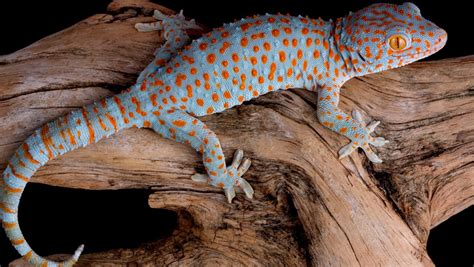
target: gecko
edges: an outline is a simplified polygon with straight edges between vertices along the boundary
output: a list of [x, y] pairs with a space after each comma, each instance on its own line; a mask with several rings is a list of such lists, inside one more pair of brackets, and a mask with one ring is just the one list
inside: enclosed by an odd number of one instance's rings
[[317, 118], [323, 126], [348, 138], [350, 142], [339, 150], [339, 158], [345, 157], [360, 147], [371, 162], [380, 164], [381, 160], [370, 147], [384, 146], [388, 141], [381, 137], [375, 137], [371, 135], [379, 123], [375, 121], [366, 125], [358, 111], [347, 114], [338, 107], [341, 86], [351, 78], [400, 67], [428, 56], [440, 50], [446, 43], [447, 35], [445, 31], [421, 16], [420, 9], [412, 3], [399, 4], [374, 4], [335, 20], [312, 19], [308, 17], [273, 14], [258, 15], [227, 24], [215, 29], [192, 41], [186, 30], [200, 28], [193, 20], [187, 20], [182, 13], [168, 16], [156, 10], [154, 16], [158, 20], [150, 23], [136, 23], [135, 28], [139, 31], [161, 31], [166, 42], [155, 51], [153, 60], [140, 74], [135, 84], [119, 94], [93, 103], [50, 122], [35, 131], [16, 151], [8, 162], [0, 183], [0, 219], [8, 237], [15, 248], [26, 261], [39, 266], [73, 266], [83, 251], [84, 245], [79, 246], [71, 258], [62, 262], [49, 261], [35, 253], [26, 241], [20, 229], [17, 214], [21, 194], [34, 173], [49, 161], [69, 151], [98, 141], [123, 129], [134, 127], [151, 129], [163, 137], [190, 145], [202, 154], [206, 174], [195, 173], [191, 178], [223, 189], [229, 204], [235, 196], [235, 189], [239, 188], [251, 199], [254, 192], [250, 184], [242, 176], [250, 168], [251, 160], [243, 157], [243, 151], [239, 149], [234, 154], [233, 162], [227, 165], [218, 136], [196, 117], [224, 111], [251, 99], [278, 89], [301, 88], [317, 93]]

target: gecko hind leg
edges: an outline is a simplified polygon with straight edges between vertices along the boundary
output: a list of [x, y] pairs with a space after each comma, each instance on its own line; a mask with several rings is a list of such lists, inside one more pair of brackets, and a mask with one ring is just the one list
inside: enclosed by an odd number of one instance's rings
[[191, 178], [195, 181], [206, 182], [212, 185], [223, 189], [229, 204], [235, 196], [235, 186], [240, 187], [245, 193], [248, 198], [252, 198], [254, 192], [249, 183], [241, 177], [248, 169], [251, 163], [249, 159], [244, 159], [242, 150], [236, 150], [233, 163], [226, 167], [225, 158], [218, 138], [215, 133], [211, 130], [201, 121], [187, 113], [176, 110], [170, 110], [151, 119], [151, 128], [161, 135], [165, 137], [182, 143], [189, 144], [203, 155], [203, 163], [208, 175], [194, 174]]

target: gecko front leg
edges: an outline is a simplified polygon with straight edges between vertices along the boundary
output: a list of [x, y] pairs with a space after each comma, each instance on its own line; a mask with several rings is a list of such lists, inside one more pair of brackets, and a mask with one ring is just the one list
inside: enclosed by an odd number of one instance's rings
[[370, 135], [378, 125], [379, 121], [375, 121], [366, 126], [362, 119], [361, 115], [358, 111], [354, 110], [351, 116], [346, 114], [337, 107], [339, 100], [339, 94], [340, 88], [326, 87], [319, 88], [318, 93], [317, 116], [322, 125], [349, 138], [351, 142], [339, 150], [339, 158], [343, 158], [351, 153], [359, 147], [361, 147], [371, 162], [379, 163], [383, 162], [373, 151], [370, 146], [371, 145], [378, 147], [385, 145], [388, 141], [381, 137], [373, 137]]
[[224, 189], [229, 204], [235, 195], [235, 191], [234, 186], [240, 187], [245, 193], [248, 198], [252, 198], [254, 191], [248, 182], [242, 177], [249, 167], [251, 163], [249, 159], [243, 159], [243, 154], [242, 150], [237, 150], [234, 156], [233, 162], [230, 166], [226, 166], [225, 159], [219, 140], [214, 132], [208, 128], [205, 124], [196, 118], [182, 111], [174, 110], [163, 113], [152, 119], [152, 128], [158, 133], [167, 138], [190, 145], [198, 151], [202, 153], [204, 165], [208, 175], [200, 174], [196, 174], [192, 176], [193, 181], [207, 182], [214, 186]]
[[163, 36], [166, 41], [163, 45], [155, 50], [154, 54], [155, 58], [140, 74], [137, 80], [137, 84], [141, 84], [145, 78], [154, 73], [168, 62], [172, 58], [190, 41], [190, 37], [185, 30], [192, 29], [202, 29], [195, 23], [194, 19], [186, 20], [182, 10], [178, 14], [170, 16], [164, 14], [155, 9], [153, 17], [159, 21], [148, 23], [136, 23], [135, 28], [141, 32], [146, 32], [162, 30], [163, 32]]

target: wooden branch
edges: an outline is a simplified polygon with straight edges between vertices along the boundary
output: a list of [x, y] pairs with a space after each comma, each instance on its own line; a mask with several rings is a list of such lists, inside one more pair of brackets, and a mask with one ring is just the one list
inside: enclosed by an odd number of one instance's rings
[[[385, 162], [374, 166], [359, 152], [341, 161], [337, 159], [337, 150], [349, 140], [322, 127], [316, 119], [316, 94], [301, 90], [293, 90], [274, 92], [221, 113], [201, 118], [220, 138], [226, 155], [229, 159], [236, 148], [242, 148], [253, 163], [245, 178], [255, 187], [255, 199], [247, 200], [240, 193], [232, 204], [227, 204], [222, 190], [190, 181], [190, 174], [203, 171], [200, 156], [190, 147], [160, 138], [150, 130], [130, 129], [82, 149], [78, 149], [50, 162], [33, 177], [33, 182], [74, 188], [99, 189], [145, 188], [155, 190], [149, 200], [150, 207], [174, 210], [179, 216], [179, 226], [172, 236], [134, 249], [123, 249], [84, 255], [78, 264], [122, 265], [129, 263], [159, 265], [286, 265], [292, 266], [311, 265], [402, 265], [406, 266], [433, 265], [426, 251], [426, 242], [430, 229], [474, 203], [474, 56], [413, 64], [402, 68], [351, 80], [344, 87], [340, 107], [347, 111], [358, 108], [366, 117], [383, 121], [376, 134], [391, 140], [389, 145], [376, 151]], [[147, 1], [122, 1], [110, 3], [108, 14], [98, 14], [15, 53], [0, 57], [0, 145], [0, 161], [3, 165], [25, 138], [44, 123], [81, 106], [118, 92], [132, 84], [161, 41], [158, 33], [137, 33], [133, 26], [135, 22], [151, 21], [143, 16], [155, 9], [170, 11]]]

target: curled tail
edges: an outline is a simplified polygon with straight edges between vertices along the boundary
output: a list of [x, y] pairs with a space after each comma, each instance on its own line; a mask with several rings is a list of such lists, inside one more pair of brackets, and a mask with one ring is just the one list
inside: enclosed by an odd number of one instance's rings
[[72, 266], [78, 259], [83, 250], [83, 244], [78, 248], [70, 259], [60, 263], [47, 260], [36, 254], [26, 241], [20, 229], [17, 216], [20, 198], [27, 183], [36, 171], [50, 160], [71, 150], [98, 141], [103, 138], [110, 135], [123, 128], [132, 127], [131, 123], [125, 115], [129, 101], [130, 93], [124, 93], [84, 107], [48, 123], [34, 132], [16, 151], [9, 161], [0, 181], [0, 220], [6, 233], [12, 244], [25, 260], [35, 265], [48, 266]]

